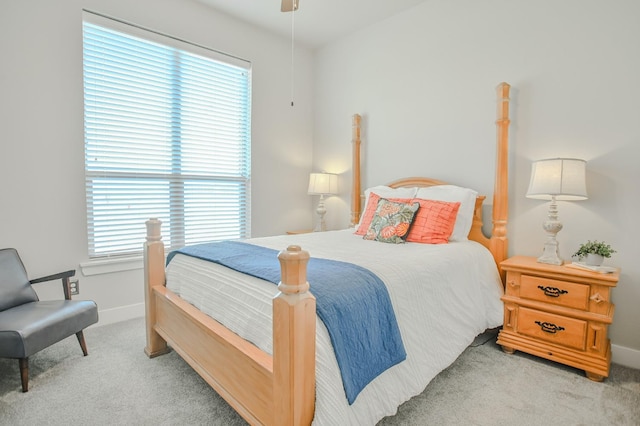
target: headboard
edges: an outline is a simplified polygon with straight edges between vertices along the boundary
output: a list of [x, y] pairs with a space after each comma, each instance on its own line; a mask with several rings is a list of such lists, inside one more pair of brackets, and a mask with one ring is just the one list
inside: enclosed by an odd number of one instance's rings
[[[507, 258], [508, 240], [506, 235], [508, 214], [508, 130], [510, 121], [509, 116], [509, 95], [510, 85], [503, 82], [497, 86], [496, 155], [495, 177], [494, 186], [491, 235], [487, 238], [482, 231], [483, 223], [483, 202], [487, 198], [483, 195], [477, 197], [475, 206], [473, 223], [469, 235], [469, 239], [481, 243], [490, 250], [498, 267], [501, 261]], [[351, 218], [351, 225], [355, 226], [360, 219], [362, 199], [361, 184], [360, 150], [361, 118], [357, 113], [352, 120], [353, 170]], [[447, 182], [429, 178], [417, 177], [410, 177], [397, 180], [388, 184], [391, 188], [408, 187], [424, 187], [448, 184]]]

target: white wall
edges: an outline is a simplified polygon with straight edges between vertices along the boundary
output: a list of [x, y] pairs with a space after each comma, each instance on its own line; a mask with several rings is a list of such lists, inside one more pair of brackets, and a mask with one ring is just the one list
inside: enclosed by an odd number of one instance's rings
[[[312, 54], [302, 48], [296, 51], [295, 107], [291, 109], [291, 46], [289, 40], [270, 35], [190, 0], [29, 0], [25, 1], [3, 1], [0, 6], [0, 241], [0, 247], [14, 247], [18, 249], [32, 278], [72, 268], [87, 260], [84, 178], [82, 54], [82, 7], [247, 59], [253, 63], [252, 194], [252, 230], [254, 236], [280, 234], [289, 229], [309, 228], [312, 220], [311, 201], [305, 192], [311, 168], [312, 120]], [[98, 304], [102, 323], [143, 313], [142, 270], [135, 270], [88, 277], [80, 276], [80, 298], [94, 299]], [[50, 298], [61, 295], [58, 282], [38, 286], [41, 297]]]
[[[638, 237], [640, 134], [640, 57], [638, 53], [640, 4], [635, 0], [598, 1], [428, 0], [410, 10], [323, 48], [316, 56], [314, 167], [344, 174], [343, 182], [348, 183], [351, 151], [351, 114], [363, 114], [363, 188], [406, 176], [431, 176], [476, 189], [491, 196], [493, 187], [495, 128], [495, 86], [504, 80], [512, 85], [512, 105], [510, 187], [510, 254], [539, 256], [545, 238], [541, 225], [549, 205], [525, 198], [532, 159], [567, 156], [587, 159], [588, 201], [559, 203], [560, 217], [565, 226], [558, 236], [561, 255], [566, 259], [587, 239], [604, 239], [619, 251], [607, 263], [622, 267], [621, 281], [613, 293], [616, 310], [610, 336], [619, 360], [627, 353], [634, 357], [640, 368], [640, 266], [636, 244]], [[342, 197], [327, 200], [327, 221], [333, 229], [349, 224], [349, 187], [342, 185]]]

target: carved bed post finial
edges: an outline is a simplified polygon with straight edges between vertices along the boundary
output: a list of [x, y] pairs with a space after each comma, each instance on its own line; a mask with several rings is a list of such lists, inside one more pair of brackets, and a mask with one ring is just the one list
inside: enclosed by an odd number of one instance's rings
[[161, 230], [161, 221], [155, 218], [146, 221], [147, 234], [143, 249], [144, 257], [145, 306], [146, 316], [146, 332], [147, 344], [144, 350], [148, 357], [153, 357], [164, 354], [169, 351], [166, 341], [159, 335], [155, 329], [156, 317], [156, 303], [153, 288], [157, 286], [165, 286], [165, 268], [164, 245], [162, 241]]
[[281, 251], [278, 255], [281, 267], [281, 281], [278, 285], [278, 289], [285, 294], [291, 294], [304, 293], [309, 290], [309, 284], [306, 279], [306, 266], [310, 258], [309, 253], [297, 245], [289, 245], [286, 250]]
[[161, 226], [162, 222], [156, 218], [151, 218], [145, 222], [146, 227], [147, 231], [147, 235], [146, 238], [147, 242], [152, 242], [161, 241], [162, 238], [161, 233]]
[[361, 180], [360, 157], [360, 151], [361, 139], [360, 135], [361, 129], [361, 116], [354, 113], [352, 121], [352, 136], [353, 152], [352, 159], [353, 163], [352, 168], [352, 204], [350, 226], [356, 226], [360, 220], [361, 208]]
[[308, 252], [303, 250], [298, 246], [291, 246], [277, 254], [281, 265], [281, 282], [277, 285], [280, 292], [273, 300], [273, 365], [274, 425], [310, 425], [313, 419], [315, 403], [315, 352], [316, 330], [316, 305], [315, 298], [309, 291], [306, 267], [310, 257]]
[[[508, 244], [507, 236], [508, 202], [508, 133], [510, 121], [509, 116], [509, 97], [510, 85], [504, 82], [497, 85], [497, 121], [496, 119], [497, 132], [496, 153], [497, 151], [496, 166], [496, 171], [493, 201], [493, 224], [491, 241], [492, 249], [491, 249], [497, 264], [507, 258]], [[501, 274], [504, 282], [504, 275], [501, 270]]]

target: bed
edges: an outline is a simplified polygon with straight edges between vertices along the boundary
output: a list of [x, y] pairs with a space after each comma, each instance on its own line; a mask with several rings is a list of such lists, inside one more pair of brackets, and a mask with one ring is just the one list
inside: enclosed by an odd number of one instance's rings
[[[250, 424], [280, 425], [373, 424], [385, 416], [394, 414], [400, 404], [423, 391], [432, 378], [454, 361], [479, 332], [502, 324], [502, 274], [498, 266], [507, 254], [507, 162], [509, 111], [509, 84], [501, 83], [497, 88], [497, 151], [491, 234], [487, 239], [482, 232], [482, 207], [485, 196], [473, 197], [467, 237], [448, 244], [383, 244], [354, 234], [366, 218], [372, 194], [391, 199], [404, 197], [402, 191], [410, 191], [408, 199], [448, 188], [446, 182], [423, 178], [404, 178], [386, 185], [384, 189], [369, 188], [365, 195], [363, 213], [360, 183], [360, 116], [353, 116], [353, 148], [352, 229], [326, 232], [251, 239], [244, 243], [277, 253], [281, 268], [279, 285], [191, 256], [177, 253], [165, 269], [165, 254], [158, 219], [147, 220], [147, 241], [144, 248], [147, 345], [144, 352], [150, 357], [161, 355], [173, 348]], [[333, 349], [334, 333], [316, 317], [322, 313], [313, 294], [314, 280], [307, 281], [307, 272], [316, 278], [321, 267], [309, 267], [321, 260], [349, 262], [371, 271], [386, 284], [406, 355], [404, 359], [393, 363], [350, 397], [345, 396], [347, 385], [339, 367], [339, 348]], [[213, 295], [207, 294], [205, 288], [218, 289]]]

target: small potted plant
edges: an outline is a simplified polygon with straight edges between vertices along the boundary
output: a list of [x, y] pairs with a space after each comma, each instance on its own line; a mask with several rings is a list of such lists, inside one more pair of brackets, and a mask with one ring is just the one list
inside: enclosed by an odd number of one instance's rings
[[612, 254], [617, 252], [610, 245], [596, 240], [594, 241], [589, 240], [585, 243], [581, 244], [578, 250], [573, 255], [573, 257], [577, 257], [581, 261], [584, 257], [586, 265], [595, 266], [600, 266], [605, 258], [610, 258]]

